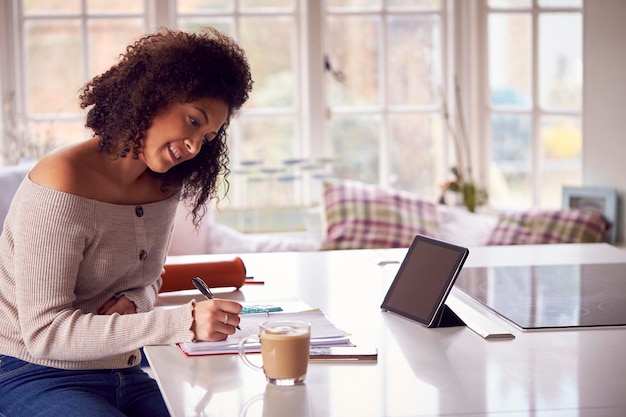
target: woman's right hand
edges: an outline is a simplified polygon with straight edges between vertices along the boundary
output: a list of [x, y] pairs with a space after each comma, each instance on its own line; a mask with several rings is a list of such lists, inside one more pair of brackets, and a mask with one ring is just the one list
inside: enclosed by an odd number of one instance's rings
[[234, 301], [215, 298], [217, 299], [206, 300], [195, 303], [194, 310], [194, 321], [192, 327], [196, 341], [221, 341], [226, 339], [228, 335], [234, 334], [241, 318], [237, 315], [242, 311], [242, 305]]
[[111, 315], [117, 313], [121, 315], [128, 314], [132, 314], [136, 313], [136, 305], [130, 300], [125, 296], [118, 297], [113, 297], [104, 304], [98, 309], [98, 314], [105, 315]]

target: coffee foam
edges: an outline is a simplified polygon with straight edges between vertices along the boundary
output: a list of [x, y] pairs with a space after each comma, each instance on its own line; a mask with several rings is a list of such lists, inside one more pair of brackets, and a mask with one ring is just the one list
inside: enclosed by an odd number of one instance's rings
[[265, 333], [269, 334], [290, 336], [291, 335], [300, 335], [308, 333], [308, 329], [304, 328], [299, 328], [286, 325], [278, 326], [265, 329]]

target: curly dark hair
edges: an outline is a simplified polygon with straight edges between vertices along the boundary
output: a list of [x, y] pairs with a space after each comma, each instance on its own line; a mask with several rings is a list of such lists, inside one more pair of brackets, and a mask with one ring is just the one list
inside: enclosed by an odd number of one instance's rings
[[228, 166], [227, 128], [233, 115], [237, 113], [249, 97], [253, 83], [248, 62], [243, 51], [233, 39], [213, 28], [208, 28], [200, 33], [190, 33], [162, 28], [156, 32], [145, 36], [128, 46], [118, 62], [104, 73], [94, 78], [84, 86], [80, 95], [80, 104], [83, 109], [91, 107], [87, 113], [86, 124], [99, 138], [99, 150], [115, 157], [126, 157], [129, 153], [137, 159], [142, 150], [142, 141], [155, 116], [174, 103], [188, 103], [204, 98], [220, 99], [228, 105], [228, 113], [226, 121], [214, 139], [203, 145], [197, 156], [174, 167], [165, 173], [151, 173], [163, 181], [164, 193], [172, 186], [181, 189], [181, 199], [191, 202], [193, 221], [197, 227], [205, 213], [207, 200], [217, 197], [218, 177], [222, 174], [227, 187]]

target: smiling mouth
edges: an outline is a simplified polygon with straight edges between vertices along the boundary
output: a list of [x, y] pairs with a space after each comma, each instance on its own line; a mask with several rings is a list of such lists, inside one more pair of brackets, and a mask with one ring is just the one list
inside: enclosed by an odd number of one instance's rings
[[168, 144], [168, 147], [170, 151], [174, 156], [177, 160], [181, 158], [181, 156], [175, 148], [170, 144]]

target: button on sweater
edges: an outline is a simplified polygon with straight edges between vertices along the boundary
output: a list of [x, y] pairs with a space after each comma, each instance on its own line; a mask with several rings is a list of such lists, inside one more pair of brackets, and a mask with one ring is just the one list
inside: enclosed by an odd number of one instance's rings
[[[140, 346], [156, 344], [169, 344], [192, 341], [192, 303], [166, 310], [154, 310], [178, 200], [178, 195], [157, 202], [140, 205], [122, 205], [100, 202], [40, 186], [26, 177], [15, 195], [0, 235], [0, 353], [42, 365], [67, 369], [123, 368], [138, 363]], [[123, 295], [134, 302], [137, 308], [137, 314], [119, 315], [98, 315], [96, 310], [108, 300]]]

